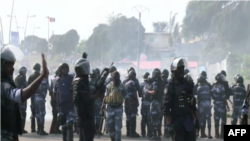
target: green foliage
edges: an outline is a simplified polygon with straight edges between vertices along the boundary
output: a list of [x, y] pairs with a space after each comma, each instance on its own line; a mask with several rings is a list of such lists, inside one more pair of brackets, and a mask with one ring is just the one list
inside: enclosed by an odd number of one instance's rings
[[79, 36], [76, 30], [72, 29], [73, 30], [69, 30], [66, 34], [60, 35], [52, 35], [50, 39], [49, 40], [49, 41], [53, 46], [52, 52], [55, 53], [62, 53], [71, 54], [73, 49], [76, 47], [79, 42]]
[[80, 42], [75, 48], [74, 52], [77, 53], [84, 53], [82, 52], [86, 51], [86, 40], [81, 40]]
[[47, 52], [48, 50], [48, 44], [46, 40], [47, 39], [40, 38], [36, 36], [31, 35], [33, 36], [28, 36], [23, 40], [21, 41], [21, 45], [20, 45], [23, 50], [26, 49], [30, 52], [36, 51], [37, 52]]
[[165, 32], [169, 27], [168, 22], [153, 22], [154, 32]]
[[187, 7], [186, 12], [187, 13], [183, 21], [183, 30], [182, 30], [184, 37], [188, 40], [198, 37], [207, 43], [206, 47], [202, 55], [203, 57], [203, 61], [208, 61], [212, 63], [219, 62], [225, 58], [229, 52], [237, 53], [242, 54], [249, 54], [250, 52], [249, 48], [250, 40], [250, 13], [249, 15], [250, 7], [250, 1], [190, 1]]
[[[116, 16], [113, 21], [109, 25], [105, 24], [100, 24], [96, 27], [94, 29], [92, 34], [86, 42], [86, 49], [89, 54], [89, 59], [92, 60], [98, 60], [103, 59], [103, 61], [118, 60], [126, 58], [131, 59], [136, 59], [136, 55], [138, 44], [138, 25], [140, 26], [140, 30], [139, 34], [140, 38], [139, 44], [140, 42], [140, 51], [143, 50], [144, 44], [143, 39], [144, 41], [144, 35], [145, 29], [137, 19], [133, 17], [132, 18], [128, 18], [124, 16]], [[103, 56], [103, 58], [99, 57]]]

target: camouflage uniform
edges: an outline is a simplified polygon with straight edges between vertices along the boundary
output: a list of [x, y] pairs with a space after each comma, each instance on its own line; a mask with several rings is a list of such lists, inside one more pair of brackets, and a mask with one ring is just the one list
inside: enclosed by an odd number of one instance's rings
[[38, 133], [40, 129], [41, 130], [44, 131], [43, 128], [44, 130], [44, 126], [46, 110], [45, 104], [46, 100], [45, 99], [47, 94], [47, 90], [49, 90], [49, 86], [48, 79], [43, 79], [43, 80], [38, 89], [36, 93], [35, 94], [35, 107], [36, 117], [38, 125], [38, 130], [39, 128]]
[[[217, 139], [219, 135], [219, 122], [221, 118], [221, 132], [225, 131], [223, 129], [225, 128], [223, 128], [226, 123], [226, 117], [224, 113], [226, 112], [226, 105], [225, 105], [223, 100], [226, 99], [225, 89], [223, 85], [224, 84], [216, 83], [212, 88], [212, 99], [214, 100], [213, 104], [214, 102], [214, 114], [215, 128], [215, 132]], [[223, 136], [223, 133], [221, 133], [222, 135], [220, 136]]]
[[234, 103], [233, 108], [232, 118], [231, 123], [232, 125], [236, 125], [238, 120], [239, 117], [240, 119], [242, 107], [242, 103], [244, 102], [246, 96], [246, 92], [245, 87], [243, 84], [236, 84], [236, 85], [232, 87], [233, 103]]
[[[113, 107], [109, 105], [107, 105], [107, 118], [106, 127], [109, 133], [111, 139], [115, 139], [115, 141], [121, 141], [121, 135], [122, 123], [123, 111], [123, 107], [122, 105], [118, 107]], [[124, 85], [120, 84], [119, 88], [122, 94], [124, 99], [128, 99], [129, 97], [126, 92]], [[109, 83], [107, 86], [107, 90], [110, 86], [110, 85]], [[108, 94], [106, 91], [105, 96], [109, 95]]]
[[[27, 81], [25, 75], [23, 75], [19, 74], [16, 78], [15, 81], [15, 85], [16, 83], [17, 88], [21, 88], [22, 89], [26, 87], [27, 87], [28, 83], [27, 85]], [[25, 126], [26, 116], [27, 102], [26, 100], [23, 104], [19, 104], [19, 107], [21, 115], [22, 121], [23, 131], [25, 132], [24, 128]]]

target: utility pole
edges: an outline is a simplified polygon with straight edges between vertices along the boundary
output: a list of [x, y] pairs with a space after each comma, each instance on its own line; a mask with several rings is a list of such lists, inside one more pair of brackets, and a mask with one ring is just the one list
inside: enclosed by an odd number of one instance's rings
[[0, 25], [1, 30], [2, 38], [1, 36], [2, 40], [2, 46], [4, 43], [3, 30], [1, 16], [0, 18], [0, 23], [1, 27]]
[[7, 15], [7, 17], [15, 18], [16, 25], [18, 34], [18, 45], [20, 43], [20, 39], [19, 35], [21, 35], [19, 33], [17, 20], [16, 15], [15, 13], [15, 16], [13, 16]]
[[149, 9], [147, 7], [140, 5], [136, 5], [138, 6], [134, 6], [132, 9], [132, 10], [135, 9], [139, 14], [138, 30], [138, 40], [137, 55], [137, 76], [139, 76], [139, 72], [140, 60], [140, 50], [139, 52], [140, 46], [140, 33], [141, 19], [141, 13], [145, 11], [146, 10], [148, 10], [149, 13]]
[[11, 28], [12, 20], [13, 12], [14, 4], [14, 0], [13, 0], [11, 14], [10, 21], [9, 34], [9, 45], [11, 41]]
[[35, 17], [37, 16], [35, 15], [29, 16], [29, 11], [27, 17], [26, 22], [24, 34], [24, 40], [25, 40], [27, 28], [28, 18]]

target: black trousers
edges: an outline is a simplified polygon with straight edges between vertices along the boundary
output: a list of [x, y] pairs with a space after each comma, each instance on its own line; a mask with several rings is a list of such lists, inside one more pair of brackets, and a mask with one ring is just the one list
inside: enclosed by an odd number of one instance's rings
[[79, 128], [79, 141], [94, 141], [95, 131], [95, 124], [94, 119], [92, 120], [86, 120], [82, 119], [83, 122], [81, 127], [81, 125], [77, 128]]

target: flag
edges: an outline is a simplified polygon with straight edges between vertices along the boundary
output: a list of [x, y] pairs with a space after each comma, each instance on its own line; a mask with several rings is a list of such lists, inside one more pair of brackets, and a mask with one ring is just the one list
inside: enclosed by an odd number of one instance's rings
[[12, 30], [11, 35], [11, 44], [17, 47], [19, 47], [19, 33], [17, 32], [13, 32]]
[[48, 17], [49, 21], [51, 22], [55, 22], [55, 18], [51, 17]]

